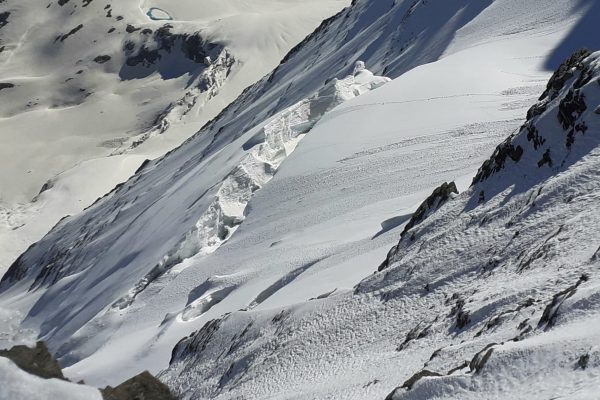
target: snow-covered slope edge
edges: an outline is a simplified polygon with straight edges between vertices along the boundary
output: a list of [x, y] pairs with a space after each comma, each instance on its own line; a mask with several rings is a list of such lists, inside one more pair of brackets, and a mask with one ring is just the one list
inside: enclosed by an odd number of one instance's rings
[[[119, 381], [147, 367], [154, 372], [165, 367], [175, 343], [211, 319], [245, 307], [254, 311], [295, 303], [327, 293], [345, 291], [374, 270], [396, 238], [393, 231], [440, 181], [471, 176], [499, 140], [517, 128], [526, 109], [534, 102], [548, 76], [541, 63], [582, 14], [572, 12], [572, 2], [566, 0], [521, 2], [508, 0], [455, 2], [360, 1], [320, 28], [271, 75], [253, 87], [190, 141], [161, 160], [147, 163], [136, 176], [77, 217], [62, 221], [47, 237], [24, 254], [3, 286], [2, 304], [27, 316], [22, 326], [39, 332], [67, 367], [67, 374], [99, 385]], [[448, 57], [412, 70], [379, 89], [345, 103], [324, 116], [280, 167], [270, 183], [255, 193], [244, 211], [244, 222], [216, 252], [187, 259], [147, 285], [126, 308], [112, 307], [118, 299], [128, 296], [168, 254], [174, 254], [213, 202], [222, 182], [254, 146], [264, 141], [259, 133], [276, 114], [318, 91], [328, 79], [347, 75], [357, 57], [365, 56], [369, 66], [400, 73], [420, 62], [436, 60], [446, 50]], [[397, 44], [412, 42], [410, 53]], [[525, 33], [516, 28], [533, 27]]]
[[497, 398], [542, 399], [557, 397], [594, 399], [600, 379], [600, 349], [597, 344], [600, 327], [600, 236], [599, 227], [600, 187], [600, 52], [590, 56], [583, 52], [574, 55], [552, 78], [539, 103], [530, 110], [527, 122], [519, 132], [505, 141], [481, 168], [469, 190], [457, 196], [448, 196], [448, 189], [438, 191], [427, 203], [440, 209], [421, 217], [389, 254], [382, 271], [360, 282], [354, 293], [335, 295], [286, 308], [257, 312], [237, 312], [207, 323], [200, 331], [180, 342], [173, 352], [170, 368], [161, 377], [184, 398], [317, 398], [460, 399]]

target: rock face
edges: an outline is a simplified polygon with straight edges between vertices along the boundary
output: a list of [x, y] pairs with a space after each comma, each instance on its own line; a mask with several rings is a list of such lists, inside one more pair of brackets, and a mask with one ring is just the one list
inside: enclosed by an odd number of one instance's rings
[[[401, 240], [405, 238], [411, 229], [423, 221], [432, 213], [438, 209], [450, 199], [452, 195], [458, 194], [458, 190], [454, 182], [449, 183], [445, 182], [442, 185], [435, 189], [431, 195], [423, 202], [415, 212], [401, 234]], [[388, 267], [390, 261], [390, 257], [395, 253], [397, 248], [393, 247], [385, 261], [379, 266], [378, 271], [381, 271]]]
[[0, 29], [8, 24], [8, 19], [10, 15], [10, 12], [3, 12], [1, 13], [0, 14]]
[[[23, 345], [15, 346], [8, 350], [0, 350], [0, 357], [5, 357], [11, 360], [21, 369], [33, 375], [46, 379], [50, 379], [54, 378], [69, 381], [64, 376], [60, 366], [56, 360], [52, 356], [44, 342], [39, 341], [33, 349]], [[152, 375], [146, 371], [126, 381], [114, 388], [109, 386], [101, 390], [104, 400], [175, 400], [175, 397], [170, 393], [169, 388]]]
[[[434, 262], [433, 250], [440, 242], [457, 240], [472, 231], [489, 236], [475, 256], [493, 254], [486, 263], [477, 268], [486, 279], [499, 274], [502, 268], [516, 272], [519, 279], [526, 279], [524, 271], [531, 274], [537, 268], [543, 281], [557, 268], [568, 270], [568, 281], [583, 270], [577, 281], [543, 301], [529, 298], [514, 308], [492, 314], [476, 337], [485, 337], [491, 331], [509, 325], [505, 316], [518, 313], [525, 308], [537, 308], [537, 328], [533, 318], [526, 318], [512, 329], [518, 335], [504, 338], [514, 342], [526, 341], [529, 336], [539, 335], [569, 321], [561, 315], [570, 312], [570, 318], [581, 309], [593, 316], [588, 300], [571, 300], [579, 296], [596, 296], [597, 288], [588, 288], [592, 279], [589, 271], [597, 271], [597, 222], [582, 226], [597, 215], [597, 165], [593, 161], [598, 155], [598, 119], [592, 111], [597, 107], [599, 97], [600, 53], [591, 54], [588, 50], [579, 50], [563, 63], [553, 75], [539, 101], [528, 111], [527, 120], [520, 130], [498, 146], [492, 156], [480, 168], [470, 189], [448, 207], [455, 210], [444, 217], [445, 210], [441, 210], [415, 229], [416, 241], [401, 241], [390, 252], [382, 267], [386, 268], [385, 280], [406, 279], [424, 266], [413, 267], [411, 257], [426, 253], [426, 263]], [[434, 383], [419, 382], [423, 377], [434, 381], [439, 373], [423, 369], [389, 394], [388, 399], [429, 398]], [[498, 358], [508, 356], [503, 342], [492, 341], [475, 354], [467, 365], [472, 379], [476, 380], [481, 371], [491, 372], [492, 368], [485, 365], [502, 363]], [[468, 330], [475, 325], [476, 312], [466, 311], [463, 307], [471, 305], [457, 293], [450, 317], [456, 321], [453, 326], [461, 330]], [[576, 258], [578, 252], [569, 247], [557, 247], [572, 238], [576, 230], [585, 233], [570, 244], [581, 241], [586, 248], [581, 259], [574, 261], [568, 258]], [[588, 353], [581, 354], [578, 349], [573, 351], [572, 369], [586, 369], [590, 358]], [[505, 237], [503, 246], [496, 243], [499, 236], [488, 235], [494, 224]], [[461, 232], [453, 237], [446, 227], [462, 217], [464, 221], [456, 223]], [[438, 380], [439, 387], [451, 387], [454, 382], [449, 377]], [[462, 252], [466, 247], [442, 246], [446, 255], [449, 248]], [[412, 398], [406, 391], [415, 388], [422, 390]], [[535, 349], [541, 353], [548, 354], [555, 349]], [[542, 214], [545, 222], [532, 222]], [[430, 293], [432, 285], [426, 283], [425, 292]], [[587, 286], [588, 294], [580, 293], [580, 288]], [[582, 207], [576, 203], [594, 199]], [[469, 263], [468, 257], [461, 257], [460, 263]], [[463, 369], [462, 365], [451, 371], [448, 375]], [[428, 278], [437, 280], [439, 271]], [[528, 234], [530, 239], [516, 246]], [[425, 367], [439, 355], [435, 353]], [[557, 257], [565, 257], [564, 261], [556, 262]]]
[[[591, 81], [595, 65], [583, 62], [590, 54], [589, 50], [583, 49], [576, 52], [557, 69], [550, 79], [546, 89], [540, 98], [538, 103], [531, 107], [527, 114], [527, 121], [521, 128], [520, 132], [513, 135], [497, 147], [491, 158], [484, 162], [473, 180], [473, 185], [486, 181], [493, 175], [504, 169], [509, 159], [518, 164], [523, 157], [525, 152], [530, 152], [525, 156], [533, 156], [529, 149], [540, 153], [537, 157], [537, 164], [539, 168], [546, 166], [551, 167], [556, 164], [558, 149], [562, 154], [569, 150], [578, 137], [583, 136], [588, 129], [586, 121], [581, 119], [582, 114], [587, 110], [586, 98], [583, 88]], [[556, 118], [565, 132], [564, 147], [550, 150], [556, 137], [552, 138], [547, 137], [537, 124], [537, 120], [542, 116], [555, 101], [559, 102]], [[480, 201], [485, 200], [485, 194], [481, 192]]]
[[175, 400], [175, 397], [170, 393], [169, 388], [153, 376], [147, 371], [146, 371], [126, 381], [114, 388], [109, 386], [102, 390], [101, 391], [105, 400]]
[[36, 347], [32, 348], [25, 346], [15, 346], [9, 350], [0, 350], [0, 356], [7, 358], [14, 362], [18, 367], [29, 373], [46, 379], [55, 378], [66, 380], [57, 361], [53, 358], [44, 342], [37, 342]]
[[112, 58], [108, 55], [101, 55], [94, 58], [94, 62], [99, 63], [97, 64], [102, 64], [107, 62]]
[[196, 64], [201, 64], [208, 66], [207, 59], [216, 59], [224, 50], [224, 46], [206, 41], [198, 32], [190, 34], [186, 33], [174, 33], [172, 30], [174, 25], [166, 24], [153, 32], [150, 30], [144, 30], [134, 35], [132, 34], [139, 30], [133, 27], [126, 31], [131, 34], [124, 45], [124, 50], [126, 58], [124, 69], [121, 72], [121, 76], [125, 76], [132, 72], [126, 69], [139, 66], [146, 68], [150, 71], [157, 69], [163, 74], [167, 73], [161, 70], [159, 62], [170, 57], [178, 56], [178, 53], [183, 56], [185, 60], [190, 61]]
[[406, 226], [401, 235], [402, 238], [408, 233], [410, 229], [422, 222], [431, 213], [438, 209], [450, 199], [453, 194], [458, 194], [458, 190], [454, 182], [448, 183], [446, 182], [434, 190], [432, 194], [422, 203], [414, 214], [409, 222]]

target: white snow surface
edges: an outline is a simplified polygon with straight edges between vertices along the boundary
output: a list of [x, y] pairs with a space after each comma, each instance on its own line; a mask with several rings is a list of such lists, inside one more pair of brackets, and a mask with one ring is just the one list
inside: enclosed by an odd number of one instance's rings
[[[275, 71], [253, 86], [196, 135], [163, 158], [146, 164], [133, 178], [76, 217], [61, 222], [17, 261], [1, 285], [0, 305], [25, 315], [21, 328], [37, 331], [59, 358], [69, 376], [100, 386], [119, 382], [147, 368], [155, 373], [167, 368], [174, 345], [196, 330], [201, 333], [182, 343], [162, 379], [185, 398], [341, 398], [350, 399], [383, 398], [424, 366], [436, 348], [444, 348], [426, 368], [445, 374], [493, 342], [498, 343], [481, 374], [466, 374], [467, 367], [448, 377], [423, 379], [411, 391], [395, 393], [408, 398], [482, 398], [546, 398], [560, 386], [564, 396], [592, 396], [589, 388], [598, 382], [597, 317], [597, 260], [591, 257], [598, 244], [594, 151], [529, 182], [513, 195], [501, 181], [483, 205], [471, 205], [478, 193], [470, 189], [416, 229], [423, 234], [386, 271], [373, 275], [418, 205], [441, 182], [455, 180], [463, 190], [495, 146], [521, 127], [528, 109], [540, 96], [553, 69], [586, 40], [599, 37], [593, 17], [598, 9], [595, 1], [357, 1], [292, 51]], [[357, 98], [353, 89], [339, 106], [327, 96], [328, 89], [339, 95], [357, 60], [363, 60], [370, 71], [396, 79]], [[539, 248], [571, 214], [582, 226], [551, 240], [568, 248], [518, 274], [514, 265], [521, 251]], [[558, 325], [547, 332], [536, 326], [544, 307], [558, 291], [576, 283], [583, 272], [590, 275], [562, 305]], [[555, 191], [540, 192], [550, 203], [538, 213], [522, 211], [543, 180], [556, 179]], [[455, 292], [463, 296], [472, 321], [464, 330], [456, 329], [449, 310], [456, 304]], [[597, 116], [592, 112], [599, 101], [590, 88], [589, 143], [582, 139], [581, 149], [596, 149]], [[428, 334], [396, 352], [411, 329], [431, 326]], [[564, 206], [557, 194], [569, 186], [583, 201]], [[517, 343], [508, 342], [522, 331], [516, 327], [528, 317], [534, 333]], [[515, 215], [520, 234], [512, 249], [508, 244], [516, 229], [504, 226]], [[578, 357], [590, 353], [588, 370], [576, 367]], [[475, 339], [475, 335], [495, 315], [500, 321]], [[531, 379], [541, 379], [549, 389], [532, 391]], [[350, 79], [374, 82], [367, 70]], [[179, 11], [158, 2], [154, 5], [181, 18]], [[488, 212], [499, 216], [489, 226], [481, 222]], [[502, 315], [531, 297], [534, 304]], [[519, 175], [512, 170], [501, 175], [509, 180]], [[554, 119], [549, 131], [560, 129]], [[223, 321], [205, 325], [228, 314]]]
[[[480, 171], [472, 187], [451, 199], [422, 223], [413, 228], [388, 255], [388, 267], [360, 282], [353, 292], [325, 292], [321, 299], [286, 304], [280, 296], [279, 306], [234, 312], [211, 322], [175, 347], [170, 368], [159, 376], [184, 399], [207, 398], [230, 399], [298, 398], [307, 399], [450, 399], [595, 399], [600, 381], [600, 350], [597, 339], [600, 332], [600, 231], [600, 180], [599, 172], [600, 140], [600, 117], [594, 112], [600, 104], [600, 51], [587, 59], [583, 72], [577, 70], [556, 95], [545, 97], [546, 110], [532, 117], [518, 134], [506, 141]], [[522, 150], [518, 160], [499, 161], [507, 144]], [[569, 102], [581, 95], [586, 105], [585, 110], [566, 112]], [[430, 374], [403, 389], [410, 378], [423, 371]], [[281, 291], [292, 289], [310, 291], [310, 285], [287, 285]], [[573, 121], [564, 127], [559, 117], [569, 114]], [[566, 145], [570, 129], [574, 129], [573, 143]], [[539, 164], [550, 153], [552, 162]]]
[[[348, 0], [323, 0], [298, 2], [294, 0], [235, 1], [221, 2], [129, 0], [114, 2], [72, 0], [65, 2], [48, 2], [7, 0], [0, 3], [0, 15], [8, 14], [5, 25], [0, 22], [0, 84], [13, 84], [0, 91], [0, 275], [31, 244], [40, 239], [64, 216], [77, 213], [132, 175], [144, 159], [153, 159], [176, 147], [217, 114], [246, 88], [272, 70], [289, 50], [317, 27], [323, 19], [332, 15], [348, 4]], [[176, 41], [171, 51], [161, 50], [160, 40], [153, 36], [168, 22], [172, 34], [197, 35], [218, 48], [208, 48], [209, 57], [192, 62], [181, 49], [182, 41]], [[127, 65], [128, 46], [135, 45], [134, 52], [144, 44], [148, 50], [159, 49], [160, 60], [133, 67]], [[47, 182], [63, 182], [59, 186], [68, 186], [72, 197], [66, 197], [63, 190], [50, 188], [45, 194], [45, 201], [31, 202]], [[147, 14], [153, 6], [158, 8], [175, 16], [173, 20], [151, 20]], [[96, 170], [89, 168], [92, 163], [103, 175], [98, 179]], [[95, 61], [100, 55], [111, 59]]]
[[6, 358], [0, 357], [0, 400], [54, 400], [58, 399], [65, 400], [101, 400], [102, 396], [98, 390], [89, 386], [76, 384], [56, 379], [43, 379], [28, 373], [18, 368], [13, 362]]

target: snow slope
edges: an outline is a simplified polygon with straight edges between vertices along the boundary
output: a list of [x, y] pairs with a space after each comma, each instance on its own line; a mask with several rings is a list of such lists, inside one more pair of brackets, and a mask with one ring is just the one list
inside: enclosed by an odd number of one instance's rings
[[238, 311], [207, 323], [202, 329], [180, 342], [174, 349], [170, 367], [160, 376], [185, 399], [200, 398], [386, 399], [501, 399], [596, 398], [600, 377], [600, 350], [597, 340], [600, 330], [599, 272], [600, 264], [599, 200], [600, 108], [600, 51], [589, 58], [575, 56], [551, 82], [540, 103], [533, 107], [520, 131], [505, 140], [479, 170], [470, 188], [460, 195], [430, 197], [436, 208], [403, 234], [399, 243], [393, 247], [379, 271], [359, 283], [352, 292], [334, 293], [315, 300], [255, 311]]
[[[63, 216], [77, 213], [133, 174], [143, 160], [157, 158], [180, 144], [237, 97], [244, 89], [274, 68], [285, 54], [323, 20], [348, 4], [346, 0], [313, 1], [300, 7], [296, 1], [267, 0], [248, 6], [247, 2], [228, 2], [227, 10], [187, 1], [171, 6], [178, 19], [152, 21], [146, 14], [151, 7], [150, 1], [130, 0], [113, 3], [96, 0], [46, 2], [5, 0], [0, 5], [0, 134], [3, 144], [0, 148], [0, 274], [32, 243], [38, 240]], [[71, 198], [47, 183], [59, 181], [75, 195]], [[90, 163], [103, 170], [102, 179], [96, 184], [95, 174], [90, 174]], [[30, 204], [42, 188], [47, 189], [44, 198]], [[156, 3], [169, 11], [170, 6]], [[130, 155], [125, 163], [121, 155]]]
[[[422, 361], [416, 354], [407, 359], [403, 368], [390, 368], [389, 359], [400, 356], [393, 350], [418, 320], [441, 312], [429, 303], [412, 307], [413, 297], [383, 304], [374, 289], [353, 297], [352, 287], [375, 271], [422, 199], [443, 181], [456, 180], [463, 189], [495, 145], [520, 127], [527, 110], [541, 93], [550, 73], [547, 65], [559, 48], [568, 48], [572, 36], [593, 14], [596, 2], [544, 1], [523, 2], [510, 0], [422, 2], [362, 0], [327, 22], [290, 54], [274, 72], [248, 90], [195, 136], [160, 160], [148, 163], [130, 180], [80, 215], [63, 221], [14, 263], [2, 282], [0, 303], [25, 314], [24, 328], [38, 330], [73, 376], [95, 384], [114, 383], [147, 368], [155, 372], [167, 367], [173, 346], [183, 337], [203, 327], [208, 321], [233, 312], [223, 323], [211, 323], [191, 340], [199, 351], [206, 341], [211, 349], [197, 360], [185, 341], [164, 378], [175, 389], [200, 395], [291, 398], [304, 397], [378, 398], [387, 394]], [[322, 114], [319, 90], [337, 86], [360, 58], [374, 72], [398, 79]], [[269, 141], [269, 132], [278, 132], [278, 140], [306, 133], [305, 120], [311, 129], [301, 142], [281, 140], [286, 157], [281, 164], [276, 156], [258, 165], [247, 155], [257, 155]], [[320, 120], [309, 118], [315, 107]], [[472, 357], [472, 347], [460, 354]], [[433, 350], [426, 348], [421, 352], [429, 357]], [[290, 154], [285, 142], [296, 146]], [[399, 325], [382, 324], [390, 319]], [[277, 174], [268, 173], [277, 164]]]

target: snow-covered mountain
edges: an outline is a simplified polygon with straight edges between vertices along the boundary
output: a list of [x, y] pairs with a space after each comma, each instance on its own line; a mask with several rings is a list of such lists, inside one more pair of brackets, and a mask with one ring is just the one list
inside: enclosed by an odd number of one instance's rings
[[413, 217], [414, 226], [404, 231], [400, 242], [391, 250], [379, 272], [359, 283], [352, 292], [328, 294], [313, 301], [256, 312], [236, 312], [214, 320], [176, 346], [169, 369], [161, 375], [184, 398], [370, 398], [407, 399], [469, 399], [492, 398], [531, 399], [564, 398], [595, 399], [600, 378], [600, 351], [597, 340], [600, 330], [599, 272], [600, 264], [600, 186], [598, 158], [600, 154], [600, 53], [579, 52], [569, 59], [552, 78], [539, 102], [529, 111], [528, 120], [517, 133], [507, 138], [481, 166], [470, 188], [458, 196], [447, 183], [435, 190]]
[[600, 48], [594, 16], [598, 10], [596, 1], [380, 1], [356, 0], [291, 51], [274, 71], [253, 86], [190, 139], [161, 159], [144, 163], [135, 176], [77, 216], [62, 221], [12, 265], [0, 284], [0, 304], [12, 318], [9, 335], [17, 341], [33, 333], [47, 341], [71, 377], [99, 385], [118, 382], [147, 368], [156, 373], [184, 398], [481, 398], [483, 393], [499, 398], [591, 397], [598, 378], [596, 279], [597, 261], [597, 165], [599, 84], [598, 55], [578, 54], [546, 83], [561, 61], [580, 47]]
[[321, 21], [347, 5], [347, 0], [305, 1], [301, 4], [292, 0], [230, 1], [223, 7], [220, 1], [206, 0], [200, 5], [193, 1], [127, 0], [114, 3], [97, 0], [62, 0], [49, 2], [5, 0], [0, 3], [0, 202], [0, 269], [2, 273], [30, 244], [38, 240], [64, 215], [75, 214], [131, 176], [144, 160], [159, 157], [185, 140], [238, 96], [242, 90], [272, 70], [289, 50], [317, 27]]

